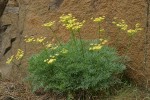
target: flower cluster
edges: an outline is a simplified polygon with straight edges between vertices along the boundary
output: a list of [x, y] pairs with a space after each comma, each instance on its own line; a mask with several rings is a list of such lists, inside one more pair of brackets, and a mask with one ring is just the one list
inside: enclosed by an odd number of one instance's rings
[[45, 59], [44, 62], [48, 63], [46, 64], [51, 64], [56, 61], [56, 56], [50, 56], [50, 58], [49, 59]]
[[52, 44], [48, 42], [42, 44], [45, 45], [46, 48], [51, 48], [52, 46]]
[[35, 41], [34, 37], [29, 37], [28, 39], [26, 35], [24, 41], [28, 43]]
[[24, 55], [24, 51], [20, 49], [19, 48], [16, 54], [17, 55], [12, 55], [11, 57], [7, 59], [6, 64], [10, 64], [12, 61], [16, 59], [16, 60], [20, 60]]
[[10, 64], [13, 60], [14, 56], [13, 54], [11, 57], [7, 59], [6, 64]]
[[42, 25], [42, 26], [51, 28], [54, 24], [55, 22], [56, 21], [51, 21], [49, 22]]
[[15, 55], [16, 60], [20, 60], [24, 55], [24, 51], [20, 49], [18, 49], [16, 56]]
[[42, 36], [37, 38], [33, 37], [34, 36], [28, 37], [26, 36], [24, 41], [28, 43], [33, 42], [40, 43], [45, 42], [43, 41], [47, 38], [46, 37], [42, 37]]
[[103, 46], [104, 45], [109, 41], [102, 39], [100, 39], [100, 43], [98, 44], [90, 44], [91, 47], [88, 49], [91, 51], [96, 51], [100, 50]]
[[[126, 20], [123, 20], [119, 21], [113, 21], [112, 23], [122, 30], [127, 30], [128, 26], [125, 21]], [[115, 20], [117, 20], [116, 16], [114, 19]]]
[[139, 31], [143, 30], [144, 29], [140, 28], [140, 24], [138, 22], [135, 26], [135, 29], [131, 29], [127, 30], [128, 37], [129, 35], [130, 37], [133, 36]]
[[65, 15], [63, 14], [60, 18], [60, 22], [64, 23], [63, 24], [63, 26], [65, 26], [68, 30], [75, 31], [79, 31], [85, 22], [86, 21], [79, 22], [78, 23], [76, 18], [72, 16], [72, 14]]
[[104, 21], [105, 20], [105, 16], [101, 16], [103, 17], [93, 18], [91, 18], [93, 21], [99, 23]]
[[48, 63], [46, 64], [51, 64], [55, 62], [56, 61], [56, 57], [57, 57], [61, 54], [59, 53], [64, 54], [65, 54], [69, 51], [67, 49], [63, 48], [60, 52], [53, 55], [54, 56], [50, 55], [50, 58], [44, 60], [44, 62]]
[[135, 29], [128, 29], [128, 26], [124, 20], [118, 21], [118, 22], [115, 20], [118, 20], [116, 16], [114, 19], [115, 21], [111, 22], [122, 30], [126, 31], [129, 37], [133, 36], [134, 35], [139, 31], [143, 30], [144, 29], [140, 28], [140, 24], [138, 22], [135, 26]]

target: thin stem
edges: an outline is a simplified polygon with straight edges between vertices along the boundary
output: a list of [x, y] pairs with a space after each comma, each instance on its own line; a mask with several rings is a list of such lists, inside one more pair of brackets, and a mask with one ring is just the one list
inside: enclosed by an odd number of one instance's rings
[[84, 52], [83, 43], [82, 43], [80, 31], [78, 31], [80, 40], [81, 46], [82, 51], [81, 49], [82, 53], [83, 59], [84, 57]]
[[62, 46], [62, 45], [60, 41], [52, 28], [50, 26], [50, 31], [51, 29], [52, 33], [56, 39], [60, 46]]
[[129, 41], [126, 47], [127, 47], [125, 51], [125, 54], [128, 54], [129, 50], [129, 49], [131, 46], [131, 41], [133, 37], [129, 37]]
[[[74, 43], [76, 50], [77, 48], [75, 36], [75, 34], [73, 30], [71, 30], [70, 34], [71, 32], [71, 39]], [[73, 45], [72, 44], [72, 46], [73, 46]]]
[[99, 40], [100, 38], [100, 21], [98, 24], [98, 30]]

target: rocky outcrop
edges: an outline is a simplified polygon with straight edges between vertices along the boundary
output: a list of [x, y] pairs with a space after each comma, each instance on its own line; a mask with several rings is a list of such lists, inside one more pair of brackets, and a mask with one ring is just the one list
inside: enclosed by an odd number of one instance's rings
[[[1, 48], [2, 40], [2, 32], [4, 32], [7, 28], [7, 26], [2, 26], [1, 17], [3, 14], [5, 8], [8, 1], [9, 0], [1, 0], [0, 3], [0, 46]], [[1, 50], [0, 48], [0, 52], [1, 54]]]
[[8, 0], [0, 0], [0, 17], [1, 17], [7, 4]]
[[18, 20], [19, 6], [18, 6], [13, 3], [15, 3], [14, 0], [12, 4], [12, 0], [4, 0], [3, 5], [4, 6], [0, 6], [1, 7], [3, 7], [3, 15], [0, 17], [1, 21], [1, 25], [0, 29], [1, 27], [0, 40], [0, 71], [2, 72], [3, 76], [9, 76], [12, 66], [10, 65], [5, 65], [5, 61], [3, 61], [6, 55], [7, 56], [12, 55], [10, 54], [11, 48], [13, 51], [12, 47], [13, 41], [14, 43], [17, 37], [18, 30], [17, 25], [18, 27]]

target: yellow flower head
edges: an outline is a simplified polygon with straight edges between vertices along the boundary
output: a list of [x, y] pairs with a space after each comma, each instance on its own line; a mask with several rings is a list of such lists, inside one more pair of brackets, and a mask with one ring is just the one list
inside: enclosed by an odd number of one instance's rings
[[45, 37], [39, 37], [41, 38], [37, 38], [36, 41], [36, 42], [41, 43], [47, 38]]
[[46, 62], [50, 59], [45, 59], [44, 62]]
[[103, 40], [101, 44], [103, 45], [107, 43], [108, 41], [107, 40]]
[[[96, 18], [92, 21], [96, 22], [100, 23], [100, 22], [104, 21], [105, 17], [106, 16], [103, 16], [101, 17]], [[92, 17], [92, 19], [93, 19], [93, 18]]]
[[89, 48], [90, 51], [97, 51], [101, 49], [102, 47], [102, 45], [98, 45], [100, 44], [96, 45], [92, 47]]
[[42, 26], [51, 28], [54, 24], [55, 22], [56, 21], [51, 21], [49, 22], [42, 25]]
[[15, 56], [16, 60], [20, 60], [24, 55], [24, 51], [20, 49], [18, 49], [17, 54]]
[[[112, 22], [112, 23], [122, 30], [127, 30], [128, 26], [125, 21], [126, 20], [120, 20], [119, 22], [115, 21]], [[115, 20], [116, 20], [116, 19], [115, 18]]]
[[64, 23], [63, 24], [63, 26], [65, 26], [68, 30], [75, 31], [79, 31], [85, 22], [85, 20], [81, 22], [77, 22], [77, 19], [76, 18], [72, 16], [72, 14], [65, 15], [63, 14], [60, 18], [60, 22]]
[[35, 41], [35, 38], [33, 37], [26, 38], [28, 37], [26, 37], [24, 41], [28, 43]]
[[100, 43], [99, 44], [95, 44], [91, 43], [90, 46], [92, 46], [88, 49], [91, 51], [96, 51], [100, 50], [103, 46], [103, 45], [107, 43], [108, 41], [103, 39], [99, 39], [100, 41]]
[[13, 54], [11, 57], [7, 59], [6, 64], [10, 64], [13, 60], [14, 56]]
[[52, 46], [52, 44], [51, 43], [47, 43], [45, 46], [47, 47], [45, 48], [51, 48]]
[[130, 30], [127, 30], [128, 36], [132, 36], [136, 34], [137, 32], [137, 30], [132, 29], [128, 29]]
[[49, 59], [45, 59], [44, 62], [48, 64], [51, 64], [56, 61], [56, 57], [51, 55], [50, 54], [50, 58]]
[[49, 64], [51, 64], [57, 60], [53, 58], [51, 59], [50, 59], [46, 62]]

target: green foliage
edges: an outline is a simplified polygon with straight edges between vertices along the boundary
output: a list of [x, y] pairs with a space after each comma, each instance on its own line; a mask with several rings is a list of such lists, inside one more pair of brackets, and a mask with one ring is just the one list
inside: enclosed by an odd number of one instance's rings
[[[118, 78], [118, 74], [123, 72], [124, 69], [125, 71], [125, 66], [121, 61], [121, 57], [117, 55], [116, 50], [113, 48], [106, 46], [102, 46], [102, 48], [96, 51], [93, 51], [89, 50], [90, 46], [89, 43], [93, 43], [90, 41], [76, 40], [76, 42], [70, 41], [65, 44], [63, 44], [54, 49], [53, 47], [48, 49], [43, 50], [43, 51], [38, 54], [32, 56], [29, 61], [29, 70], [30, 74], [29, 78], [31, 82], [34, 89], [35, 90], [39, 88], [43, 88], [46, 90], [51, 90], [55, 92], [59, 92], [63, 93], [67, 92], [74, 92], [80, 90], [93, 90], [95, 91], [100, 90], [104, 90], [116, 84], [121, 82], [122, 81]], [[82, 55], [83, 52], [80, 51], [84, 51], [84, 58]], [[84, 48], [81, 47], [84, 46]]]

